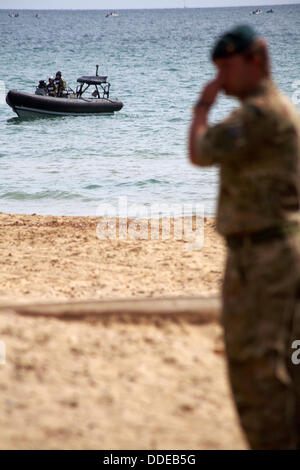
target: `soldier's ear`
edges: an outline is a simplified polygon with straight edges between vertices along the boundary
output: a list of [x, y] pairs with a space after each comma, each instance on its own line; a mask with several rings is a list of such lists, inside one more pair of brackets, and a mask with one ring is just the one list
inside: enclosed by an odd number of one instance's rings
[[252, 58], [252, 62], [256, 65], [257, 65], [261, 66], [262, 64], [262, 58], [260, 54], [259, 53], [255, 53]]
[[267, 74], [271, 73], [270, 72], [270, 60], [269, 53], [266, 41], [262, 38], [257, 38], [255, 41], [253, 49], [253, 57], [255, 60], [255, 64], [259, 65], [264, 71]]

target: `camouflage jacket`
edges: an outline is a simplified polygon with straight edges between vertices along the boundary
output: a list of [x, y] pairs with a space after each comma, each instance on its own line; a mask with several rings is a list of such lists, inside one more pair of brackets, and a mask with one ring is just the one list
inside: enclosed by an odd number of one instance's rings
[[287, 97], [280, 93], [271, 79], [264, 79], [253, 93], [240, 103], [240, 107], [231, 113], [227, 119], [209, 128], [202, 136], [198, 135], [196, 144], [199, 166], [219, 165], [220, 169], [220, 185], [217, 216], [217, 229], [222, 235], [227, 235], [253, 232], [280, 225], [299, 218], [300, 182], [300, 117], [297, 110]]

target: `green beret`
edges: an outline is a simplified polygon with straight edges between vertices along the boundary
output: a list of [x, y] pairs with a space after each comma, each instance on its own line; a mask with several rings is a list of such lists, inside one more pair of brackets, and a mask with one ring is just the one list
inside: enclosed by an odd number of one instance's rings
[[241, 25], [227, 32], [220, 37], [215, 44], [211, 56], [212, 60], [227, 57], [233, 54], [240, 53], [246, 50], [254, 41], [257, 37], [256, 33], [251, 26], [245, 25]]

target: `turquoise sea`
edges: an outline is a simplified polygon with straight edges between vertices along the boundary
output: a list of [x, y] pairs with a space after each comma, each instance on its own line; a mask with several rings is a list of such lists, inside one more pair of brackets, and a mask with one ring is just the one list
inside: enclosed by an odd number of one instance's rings
[[[274, 76], [280, 88], [291, 97], [294, 92], [293, 84], [300, 79], [299, 41], [300, 19], [300, 4], [289, 6], [273, 6], [274, 14], [266, 14], [267, 6], [261, 15], [250, 15], [254, 7], [232, 8], [149, 10], [120, 10], [118, 17], [105, 18], [105, 10], [89, 11], [38, 11], [39, 17], [35, 17], [36, 11], [19, 11], [19, 18], [10, 18], [7, 10], [0, 10], [0, 86], [1, 92], [0, 115], [0, 211], [10, 213], [30, 213], [61, 215], [95, 215], [99, 204], [110, 204], [116, 208], [120, 197], [127, 198], [129, 204], [140, 204], [148, 208], [153, 204], [204, 204], [205, 215], [214, 215], [218, 184], [218, 173], [215, 168], [199, 169], [191, 166], [187, 159], [187, 132], [191, 117], [191, 108], [205, 82], [213, 77], [214, 69], [209, 60], [209, 52], [217, 36], [226, 29], [240, 23], [252, 24], [267, 40], [271, 50]], [[46, 79], [60, 69], [69, 86], [75, 87], [77, 76], [95, 74], [95, 64], [100, 64], [100, 73], [108, 74], [111, 85], [111, 96], [123, 100], [124, 108], [113, 116], [79, 117], [66, 117], [21, 121], [3, 101], [4, 88], [32, 92], [40, 79]], [[222, 96], [211, 116], [212, 123], [224, 117], [236, 103]]]

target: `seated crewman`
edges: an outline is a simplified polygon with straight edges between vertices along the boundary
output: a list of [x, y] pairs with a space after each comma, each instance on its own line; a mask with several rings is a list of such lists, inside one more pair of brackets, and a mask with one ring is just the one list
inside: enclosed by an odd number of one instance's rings
[[40, 80], [38, 86], [36, 88], [35, 94], [43, 96], [43, 95], [47, 94], [47, 86], [45, 81], [44, 80]]

